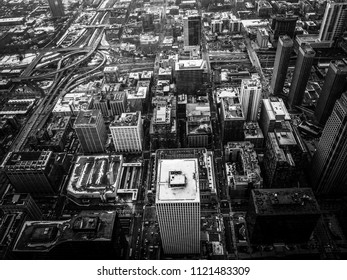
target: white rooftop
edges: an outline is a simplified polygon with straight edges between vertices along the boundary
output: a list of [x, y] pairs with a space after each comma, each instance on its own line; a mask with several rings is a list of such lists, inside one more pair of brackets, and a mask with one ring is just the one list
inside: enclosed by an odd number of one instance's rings
[[[158, 160], [157, 194], [156, 203], [193, 202], [198, 202], [200, 201], [198, 173], [198, 160], [193, 158], [191, 159], [162, 159]], [[185, 186], [181, 187], [170, 187], [170, 173], [175, 172], [176, 171], [181, 172], [185, 177]]]

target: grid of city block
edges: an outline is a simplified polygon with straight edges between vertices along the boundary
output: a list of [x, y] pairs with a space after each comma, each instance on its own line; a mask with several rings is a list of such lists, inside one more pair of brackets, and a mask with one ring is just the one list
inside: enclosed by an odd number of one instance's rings
[[347, 259], [347, 0], [290, 0], [284, 1], [240, 0], [0, 0], [0, 260], [68, 260], [72, 259], [145, 260], [189, 259], [202, 260]]

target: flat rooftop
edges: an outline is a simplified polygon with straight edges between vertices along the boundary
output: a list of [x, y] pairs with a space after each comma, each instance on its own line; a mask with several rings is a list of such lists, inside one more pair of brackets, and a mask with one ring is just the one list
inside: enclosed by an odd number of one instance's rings
[[244, 119], [244, 116], [240, 102], [240, 98], [235, 96], [236, 97], [225, 97], [221, 99], [222, 101], [222, 109], [224, 112], [224, 119], [230, 119], [228, 120], [239, 119]]
[[100, 242], [111, 241], [116, 217], [116, 212], [96, 211], [84, 211], [69, 220], [61, 221], [29, 221], [25, 222], [18, 237], [14, 246], [14, 251], [21, 252], [48, 252], [56, 246], [65, 242], [88, 242]]
[[308, 188], [287, 188], [285, 189], [262, 189], [252, 190], [251, 198], [255, 206], [255, 210], [258, 215], [286, 215], [291, 214], [291, 215], [314, 214], [319, 214], [320, 210], [319, 206], [314, 196], [312, 189]]
[[335, 61], [331, 61], [331, 65], [334, 69], [336, 71], [341, 75], [342, 74], [346, 74], [347, 72], [347, 61], [343, 60], [333, 60]]
[[177, 62], [175, 67], [176, 71], [179, 70], [199, 70], [199, 69], [203, 70], [206, 64], [204, 60], [200, 59], [196, 60], [181, 60]]
[[70, 178], [67, 188], [67, 192], [75, 196], [81, 195], [92, 196], [95, 194], [114, 194], [120, 177], [121, 165], [123, 160], [122, 156], [114, 155], [110, 156], [106, 155], [102, 155], [98, 156], [79, 156], [77, 159]]
[[137, 126], [139, 121], [141, 121], [141, 112], [137, 111], [139, 112], [123, 113], [119, 118], [115, 117], [117, 118], [110, 124], [111, 127], [120, 126]]
[[41, 152], [12, 152], [8, 153], [6, 157], [1, 166], [3, 168], [12, 168], [19, 169], [21, 166], [21, 169], [31, 169], [34, 167], [38, 168], [39, 167], [45, 167], [47, 164], [53, 152], [49, 151], [43, 151]]
[[100, 110], [89, 110], [87, 111], [82, 111], [79, 113], [75, 122], [75, 126], [84, 125], [92, 125], [96, 124], [97, 119], [101, 114]]
[[[194, 158], [189, 158], [185, 159], [158, 159], [157, 180], [157, 195], [156, 203], [163, 203], [186, 202], [199, 202], [200, 200], [198, 172], [198, 160]], [[170, 184], [170, 176], [175, 172], [181, 175], [180, 180], [183, 175], [185, 176], [185, 182], [184, 186], [177, 187]]]
[[286, 107], [282, 99], [280, 98], [274, 97], [269, 98], [271, 99], [263, 99], [263, 103], [268, 114], [270, 119], [273, 120], [289, 120], [291, 119]]

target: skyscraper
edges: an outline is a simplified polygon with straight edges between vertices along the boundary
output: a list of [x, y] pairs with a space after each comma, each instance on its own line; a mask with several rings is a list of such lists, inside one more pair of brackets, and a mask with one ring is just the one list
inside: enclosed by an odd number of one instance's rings
[[336, 102], [332, 112], [325, 126], [312, 161], [311, 172], [311, 178], [312, 186], [318, 194], [347, 193], [347, 93], [345, 92]]
[[298, 19], [298, 17], [293, 15], [288, 14], [284, 15], [282, 14], [278, 14], [272, 17], [272, 23], [271, 27], [273, 31], [274, 35], [274, 40], [277, 41], [280, 35], [287, 35], [291, 38], [293, 38], [295, 32], [296, 22]]
[[65, 15], [64, 11], [64, 7], [62, 3], [62, 0], [48, 0], [48, 1], [50, 8], [52, 16], [53, 17], [61, 17]]
[[143, 129], [141, 117], [141, 111], [136, 111], [138, 112], [124, 113], [119, 118], [114, 120], [110, 125], [110, 129], [115, 149], [118, 152], [132, 152], [136, 153], [142, 151], [143, 144]]
[[54, 163], [54, 157], [52, 151], [44, 151], [40, 152], [10, 152], [6, 157], [1, 166], [4, 170], [15, 190], [20, 193], [28, 193], [36, 196], [49, 195], [53, 195], [57, 192], [62, 174], [59, 174], [57, 167]]
[[291, 54], [293, 49], [293, 41], [289, 36], [285, 35], [279, 37], [279, 41], [277, 47], [276, 55], [275, 60], [273, 71], [273, 75], [272, 75], [270, 88], [273, 94], [277, 95], [281, 93], [284, 85]]
[[319, 35], [319, 41], [329, 41], [333, 46], [334, 41], [346, 30], [347, 20], [347, 0], [338, 0], [336, 1], [328, 1], [323, 19]]
[[290, 121], [291, 119], [286, 107], [282, 99], [275, 97], [271, 97], [268, 99], [263, 99], [261, 112], [259, 121], [259, 125], [262, 130], [263, 134], [266, 140], [268, 132], [274, 132], [274, 128], [282, 128], [282, 121]]
[[257, 119], [262, 93], [262, 86], [259, 77], [252, 77], [252, 79], [248, 79], [242, 80], [241, 87], [241, 101], [246, 120], [249, 121], [256, 121]]
[[184, 34], [184, 46], [193, 46], [200, 45], [201, 39], [201, 16], [199, 15], [191, 15], [189, 16], [184, 18], [184, 28], [183, 26]]
[[84, 153], [99, 153], [105, 151], [105, 147], [107, 136], [106, 128], [104, 122], [102, 115], [100, 110], [89, 110], [87, 111], [80, 111], [75, 122], [74, 127]]
[[248, 234], [251, 244], [269, 244], [286, 242], [290, 244], [307, 242], [310, 238], [315, 228], [320, 217], [320, 209], [318, 204], [311, 189], [307, 188], [286, 188], [284, 189], [262, 189], [252, 190], [250, 199], [249, 208], [246, 215]]
[[194, 60], [180, 60], [175, 63], [175, 70], [176, 84], [177, 92], [184, 93], [190, 95], [196, 95], [198, 90], [201, 88], [207, 76], [207, 65], [205, 60], [201, 59], [196, 59]]
[[297, 105], [301, 105], [305, 92], [307, 83], [311, 72], [311, 68], [313, 63], [315, 52], [312, 47], [308, 44], [302, 44], [299, 48], [298, 52], [298, 56], [296, 61], [295, 68], [293, 76], [289, 93], [288, 102], [291, 108]]
[[199, 175], [198, 158], [186, 158], [184, 159], [159, 159], [157, 167], [157, 179], [156, 208], [164, 254], [200, 254], [200, 206]]
[[315, 116], [317, 120], [320, 124], [324, 125], [329, 117], [333, 109], [334, 105], [336, 101], [347, 88], [347, 66], [346, 62], [341, 60], [331, 61], [329, 67], [317, 104], [315, 111]]

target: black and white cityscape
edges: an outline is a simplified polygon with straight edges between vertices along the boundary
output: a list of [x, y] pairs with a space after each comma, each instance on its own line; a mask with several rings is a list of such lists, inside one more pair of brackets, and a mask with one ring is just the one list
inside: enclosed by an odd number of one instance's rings
[[330, 260], [347, 259], [347, 0], [94, 0], [0, 0], [0, 260], [87, 260], [217, 260]]

